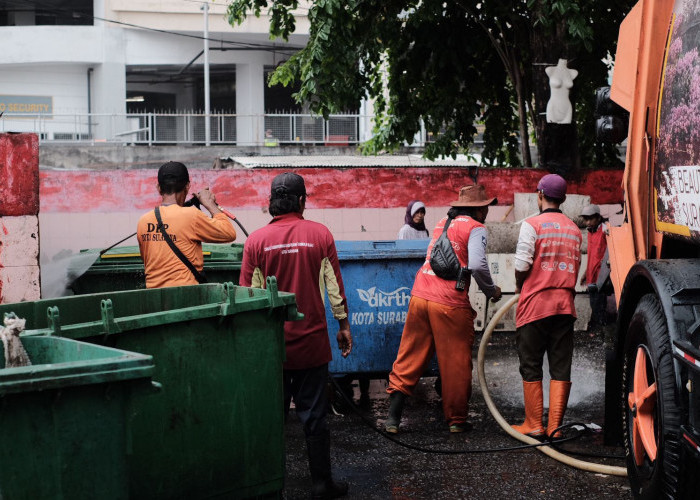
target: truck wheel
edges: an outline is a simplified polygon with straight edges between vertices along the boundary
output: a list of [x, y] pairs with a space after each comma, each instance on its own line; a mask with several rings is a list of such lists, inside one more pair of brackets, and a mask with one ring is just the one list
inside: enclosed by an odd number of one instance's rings
[[680, 423], [680, 413], [677, 401], [672, 353], [664, 314], [658, 299], [651, 293], [641, 299], [630, 322], [625, 341], [623, 373], [622, 377], [624, 440], [629, 480], [635, 497], [645, 499], [655, 499], [663, 497], [674, 498], [678, 496], [680, 453], [679, 431]]

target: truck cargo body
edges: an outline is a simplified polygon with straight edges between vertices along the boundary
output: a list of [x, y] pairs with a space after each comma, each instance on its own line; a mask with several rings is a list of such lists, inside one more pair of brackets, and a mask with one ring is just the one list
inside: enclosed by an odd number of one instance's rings
[[700, 493], [700, 309], [700, 0], [640, 0], [621, 25], [610, 98], [630, 113], [625, 173], [623, 177], [625, 219], [622, 226], [611, 228], [608, 240], [611, 278], [619, 311], [614, 343], [607, 357], [606, 404], [606, 426], [617, 431], [624, 441], [632, 492], [639, 498], [697, 498]]

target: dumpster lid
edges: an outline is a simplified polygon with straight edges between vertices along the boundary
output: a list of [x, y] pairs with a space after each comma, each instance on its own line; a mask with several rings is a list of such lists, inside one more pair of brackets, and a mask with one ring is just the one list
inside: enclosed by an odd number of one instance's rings
[[[102, 255], [99, 255], [101, 249], [84, 249], [80, 251], [79, 256], [95, 255], [95, 261], [87, 271], [105, 270], [113, 268], [125, 269], [129, 269], [133, 266], [134, 269], [143, 269], [143, 265], [138, 246], [124, 246], [112, 248]], [[204, 243], [203, 248], [204, 264], [206, 267], [215, 266], [226, 266], [239, 267], [242, 259], [243, 249], [243, 244], [238, 243], [228, 244], [214, 244]], [[69, 263], [69, 269], [72, 269]]]
[[430, 239], [423, 239], [421, 240], [391, 240], [357, 241], [342, 240], [336, 241], [336, 247], [338, 254], [339, 260], [366, 260], [375, 259], [379, 260], [388, 259], [425, 258]]
[[7, 394], [47, 390], [73, 386], [122, 381], [140, 378], [150, 378], [155, 370], [152, 356], [82, 342], [65, 338], [49, 336], [19, 335], [33, 365], [11, 368], [4, 368], [4, 357], [0, 356], [0, 396]]
[[0, 316], [5, 312], [15, 312], [18, 316], [27, 319], [24, 335], [51, 335], [76, 339], [107, 335], [116, 335], [140, 328], [150, 328], [200, 319], [232, 316], [240, 313], [278, 308], [286, 309], [289, 321], [297, 318], [296, 299], [295, 294], [279, 291], [275, 277], [267, 277], [267, 289], [241, 287], [230, 283], [211, 283], [187, 286], [108, 292], [44, 299], [26, 302], [0, 305]]

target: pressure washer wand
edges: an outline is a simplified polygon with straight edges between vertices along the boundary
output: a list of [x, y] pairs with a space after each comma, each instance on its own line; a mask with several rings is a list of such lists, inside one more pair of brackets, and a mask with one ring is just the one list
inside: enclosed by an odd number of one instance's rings
[[136, 236], [137, 232], [134, 232], [134, 233], [115, 243], [109, 247], [104, 249], [99, 252], [100, 257], [101, 256], [108, 251], [123, 242], [134, 236]]
[[245, 235], [248, 238], [249, 234], [244, 227], [236, 217], [236, 216], [217, 204], [217, 206], [222, 212], [223, 213], [238, 225]]

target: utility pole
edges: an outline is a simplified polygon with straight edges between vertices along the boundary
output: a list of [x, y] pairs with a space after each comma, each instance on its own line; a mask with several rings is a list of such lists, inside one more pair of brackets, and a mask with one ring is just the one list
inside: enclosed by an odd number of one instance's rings
[[204, 13], [204, 103], [205, 125], [205, 145], [210, 147], [211, 139], [210, 108], [210, 93], [209, 70], [209, 43], [208, 36], [209, 32], [208, 27], [208, 13], [209, 9], [207, 1], [205, 2], [201, 9]]

